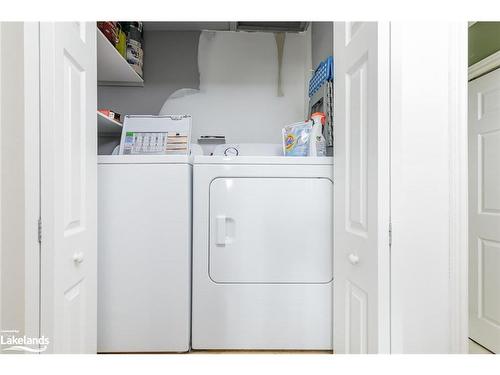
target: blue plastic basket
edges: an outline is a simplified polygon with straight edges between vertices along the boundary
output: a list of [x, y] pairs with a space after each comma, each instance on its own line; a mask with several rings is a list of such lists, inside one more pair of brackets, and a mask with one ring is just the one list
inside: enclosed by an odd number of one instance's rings
[[329, 56], [326, 60], [321, 62], [314, 72], [314, 74], [309, 83], [309, 97], [312, 97], [321, 87], [325, 82], [333, 80], [333, 56]]

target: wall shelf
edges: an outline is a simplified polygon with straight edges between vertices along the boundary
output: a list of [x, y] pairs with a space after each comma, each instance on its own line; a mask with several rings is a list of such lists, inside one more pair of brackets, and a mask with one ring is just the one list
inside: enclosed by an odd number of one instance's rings
[[108, 86], [143, 86], [145, 81], [138, 75], [118, 51], [107, 39], [101, 31], [97, 28], [97, 79], [99, 85]]
[[122, 128], [122, 124], [119, 122], [115, 120], [109, 118], [98, 111], [97, 112], [98, 130], [98, 134], [107, 135], [117, 134], [115, 135], [121, 134]]

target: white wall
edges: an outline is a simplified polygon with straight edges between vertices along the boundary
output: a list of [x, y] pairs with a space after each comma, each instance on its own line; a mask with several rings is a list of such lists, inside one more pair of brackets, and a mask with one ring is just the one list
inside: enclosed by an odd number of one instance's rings
[[312, 22], [311, 25], [312, 53], [312, 68], [316, 69], [320, 62], [325, 60], [328, 56], [333, 55], [333, 22]]
[[39, 250], [37, 224], [39, 213], [39, 143], [38, 30], [38, 23], [4, 22], [0, 24], [1, 31], [0, 68], [0, 165], [1, 172], [0, 189], [0, 204], [1, 208], [0, 229], [0, 329], [17, 329], [22, 333], [35, 338], [38, 334], [39, 308]]
[[462, 155], [452, 155], [454, 136], [465, 116], [456, 105], [462, 98], [456, 84], [457, 78], [456, 64], [463, 64], [463, 84], [466, 84], [466, 53], [457, 54], [455, 50], [459, 45], [466, 49], [466, 35], [459, 41], [447, 22], [435, 24], [433, 28], [423, 28], [421, 22], [391, 23], [391, 180], [391, 216], [393, 237], [391, 255], [391, 329], [393, 353], [448, 353], [454, 350], [452, 322], [454, 314], [451, 295], [454, 290], [452, 274], [456, 243], [461, 234], [457, 232], [453, 221], [457, 215], [452, 204], [460, 198], [455, 195], [457, 181], [451, 173], [459, 158], [466, 158], [466, 148], [462, 150]]
[[1, 243], [1, 267], [0, 271], [1, 283], [1, 316], [0, 329], [17, 329], [24, 332], [24, 200], [24, 102], [23, 35], [23, 23], [2, 23], [0, 58], [1, 58], [1, 135], [0, 141], [1, 159]]
[[266, 142], [281, 143], [281, 128], [287, 124], [303, 120], [307, 114], [307, 86], [310, 75], [311, 60], [310, 37], [308, 33], [286, 35], [283, 57], [282, 78], [284, 96], [278, 97], [277, 92], [278, 70], [276, 45], [274, 35], [269, 33], [202, 32], [199, 39], [198, 62], [200, 77], [199, 91], [191, 90], [190, 95], [177, 96], [183, 92], [174, 93], [165, 103], [160, 112], [161, 114], [178, 113], [185, 113], [193, 115], [193, 142], [203, 135], [225, 135], [227, 143], [250, 142]]

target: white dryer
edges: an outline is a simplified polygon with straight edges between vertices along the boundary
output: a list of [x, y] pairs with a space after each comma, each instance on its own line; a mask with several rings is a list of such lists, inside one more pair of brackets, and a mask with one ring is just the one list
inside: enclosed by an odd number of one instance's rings
[[[235, 349], [332, 350], [333, 218], [333, 196], [332, 157], [240, 156], [198, 156], [193, 159], [193, 261], [192, 348], [197, 349]], [[240, 145], [226, 145], [225, 148], [236, 147]]]

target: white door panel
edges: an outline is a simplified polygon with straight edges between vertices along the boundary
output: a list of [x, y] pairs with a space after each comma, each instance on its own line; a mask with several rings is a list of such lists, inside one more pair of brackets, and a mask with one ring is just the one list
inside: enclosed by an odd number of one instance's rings
[[333, 186], [331, 179], [321, 178], [218, 178], [210, 183], [210, 250], [209, 273], [212, 280], [218, 283], [328, 283], [332, 281], [333, 262], [331, 249], [333, 245], [331, 233]]
[[40, 24], [41, 76], [41, 149], [42, 239], [41, 331], [50, 340], [49, 351], [57, 353], [94, 353], [96, 349], [96, 190], [96, 68], [95, 23], [44, 23]]
[[469, 232], [469, 297], [470, 337], [485, 347], [500, 354], [500, 191], [500, 70], [496, 70], [471, 82], [469, 86]]
[[357, 22], [353, 23], [335, 23], [334, 39], [335, 61], [335, 114], [334, 177], [336, 182], [334, 192], [334, 350], [338, 353], [372, 353], [389, 351], [388, 294], [388, 271], [389, 156], [388, 88], [387, 84], [389, 73], [389, 29], [387, 24]]

